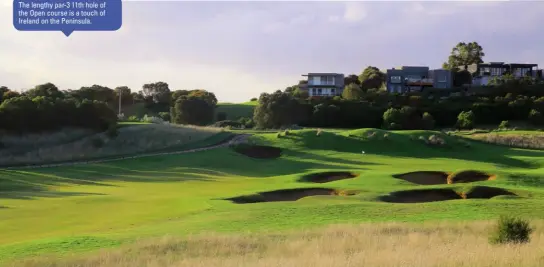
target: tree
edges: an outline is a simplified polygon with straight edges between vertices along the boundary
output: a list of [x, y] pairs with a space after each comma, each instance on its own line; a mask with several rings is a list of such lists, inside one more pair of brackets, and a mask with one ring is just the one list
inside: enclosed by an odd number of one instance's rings
[[344, 85], [346, 86], [353, 83], [358, 85], [362, 84], [361, 83], [358, 76], [354, 74], [350, 74], [344, 78]]
[[423, 129], [430, 130], [434, 129], [435, 123], [435, 121], [431, 114], [427, 112], [425, 112], [422, 116], [422, 123]]
[[217, 103], [218, 102], [216, 97], [215, 94], [202, 89], [196, 89], [194, 90], [193, 90], [187, 95], [191, 97], [191, 96], [199, 98], [204, 100], [211, 106], [215, 108], [215, 107]]
[[475, 121], [475, 117], [473, 112], [472, 111], [468, 111], [468, 112], [463, 111], [458, 115], [457, 126], [460, 129], [471, 129], [474, 127]]
[[482, 47], [476, 42], [464, 43], [466, 42], [459, 42], [452, 50], [449, 57], [447, 62], [443, 63], [443, 68], [453, 70], [457, 68], [477, 63], [483, 63], [483, 58], [485, 54]]
[[454, 74], [454, 86], [456, 87], [460, 87], [467, 84], [469, 85], [472, 84], [472, 76], [470, 72], [466, 70], [462, 69], [464, 70], [460, 70], [454, 71], [453, 76]]
[[175, 103], [180, 97], [189, 95], [190, 91], [188, 90], [176, 90], [171, 92], [171, 99], [172, 103]]
[[402, 116], [403, 118], [401, 111], [398, 109], [392, 108], [390, 108], [384, 112], [383, 115], [384, 128], [389, 129], [395, 130], [397, 129], [401, 126], [402, 122]]
[[116, 102], [118, 105], [119, 101], [119, 96], [121, 96], [121, 105], [129, 105], [133, 103], [134, 101], [133, 96], [129, 87], [125, 86], [119, 86], [114, 89], [115, 93]]
[[383, 84], [384, 84], [386, 79], [386, 75], [377, 68], [372, 66], [368, 66], [370, 67], [365, 68], [361, 75], [359, 75], [359, 79], [362, 91], [366, 91], [370, 89], [377, 89], [381, 88]]
[[31, 98], [37, 97], [39, 96], [55, 98], [62, 97], [64, 96], [62, 92], [58, 89], [58, 87], [51, 83], [46, 83], [44, 84], [38, 85], [31, 89], [25, 92], [24, 94], [29, 96]]
[[154, 83], [144, 84], [142, 88], [143, 94], [145, 97], [149, 97], [154, 103], [158, 104], [162, 104], [169, 105], [171, 100], [170, 90], [169, 87], [168, 83], [162, 82], [156, 82]]
[[364, 94], [364, 93], [360, 86], [354, 83], [351, 83], [344, 88], [342, 95], [343, 98], [347, 100], [357, 100], [362, 98]]
[[300, 104], [292, 95], [278, 90], [273, 94], [263, 93], [259, 98], [259, 102], [254, 111], [254, 121], [257, 127], [267, 129], [280, 128], [283, 126], [288, 126], [296, 124], [300, 121]]
[[298, 99], [307, 99], [309, 96], [308, 90], [303, 90], [300, 88], [298, 88], [293, 92], [293, 96]]
[[116, 106], [116, 95], [114, 90], [110, 88], [104, 86], [98, 85], [93, 85], [89, 87], [81, 87], [79, 90], [71, 91], [70, 94], [77, 99], [81, 101], [85, 99], [90, 100], [94, 100], [106, 103], [112, 106]]
[[207, 124], [212, 123], [214, 114], [214, 107], [209, 104], [204, 98], [200, 98], [196, 96], [183, 96], [176, 100], [173, 108], [171, 110], [171, 116], [174, 123], [180, 124], [203, 125]]

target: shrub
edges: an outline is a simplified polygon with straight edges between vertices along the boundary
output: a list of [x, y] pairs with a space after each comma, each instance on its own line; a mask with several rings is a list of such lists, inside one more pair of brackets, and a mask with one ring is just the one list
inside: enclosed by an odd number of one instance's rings
[[251, 102], [259, 100], [256, 98], [251, 98], [250, 100]]
[[533, 230], [530, 225], [528, 221], [520, 218], [509, 216], [501, 216], [499, 219], [495, 228], [492, 232], [489, 239], [490, 243], [495, 244], [499, 244], [512, 243], [517, 244], [526, 243], [530, 241], [530, 235]]
[[132, 122], [137, 122], [142, 121], [136, 116], [131, 116], [129, 117], [128, 117], [127, 121]]
[[510, 124], [509, 121], [503, 121], [499, 124], [498, 129], [502, 130], [510, 128]]
[[471, 129], [474, 127], [475, 121], [475, 116], [473, 112], [471, 111], [465, 112], [463, 111], [458, 115], [457, 126], [460, 129]]
[[435, 125], [435, 121], [431, 114], [427, 112], [425, 112], [422, 116], [422, 125], [424, 129], [430, 130], [434, 129]]
[[168, 122], [171, 120], [170, 115], [170, 113], [168, 112], [160, 112], [158, 115], [163, 121]]
[[544, 115], [540, 112], [534, 109], [530, 111], [528, 118], [529, 120], [532, 124], [540, 126], [540, 125], [544, 125]]
[[149, 116], [147, 114], [145, 114], [141, 121], [144, 122], [158, 124], [164, 124], [165, 121], [159, 117]]
[[427, 142], [427, 144], [434, 145], [444, 145], [446, 144], [445, 140], [440, 137], [435, 135], [431, 135], [428, 139]]
[[281, 132], [278, 132], [276, 135], [277, 138], [281, 138], [282, 134], [281, 136]]

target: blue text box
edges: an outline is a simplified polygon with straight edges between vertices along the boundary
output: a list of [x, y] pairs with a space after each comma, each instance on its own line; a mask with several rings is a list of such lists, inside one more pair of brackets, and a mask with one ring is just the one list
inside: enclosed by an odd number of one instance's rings
[[50, 0], [14, 0], [13, 5], [13, 23], [15, 28], [20, 31], [62, 31], [67, 37], [74, 31], [114, 31], [119, 29], [122, 25], [122, 4], [121, 0], [78, 0], [74, 1]]

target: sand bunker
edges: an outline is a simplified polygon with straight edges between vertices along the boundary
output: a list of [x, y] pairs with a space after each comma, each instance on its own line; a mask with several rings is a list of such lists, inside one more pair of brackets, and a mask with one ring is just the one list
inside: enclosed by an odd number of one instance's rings
[[347, 172], [322, 172], [320, 173], [315, 173], [306, 175], [299, 179], [300, 183], [301, 182], [326, 183], [329, 182], [346, 179], [350, 179], [354, 178], [358, 176], [358, 174]]
[[469, 170], [455, 173], [451, 173], [436, 171], [420, 171], [401, 174], [393, 175], [394, 178], [401, 179], [415, 184], [424, 185], [454, 184], [455, 183], [466, 183], [484, 181], [497, 179], [495, 175], [491, 175], [483, 172], [477, 171]]
[[466, 183], [483, 181], [494, 180], [496, 179], [496, 176], [479, 171], [470, 170], [464, 171], [463, 171], [451, 174], [447, 177], [447, 184], [462, 183]]
[[517, 196], [517, 195], [511, 192], [504, 189], [500, 188], [481, 186], [476, 186], [478, 187], [473, 187], [469, 192], [462, 194], [463, 197], [469, 199], [488, 199], [493, 198], [499, 196]]
[[267, 146], [251, 145], [239, 145], [234, 147], [234, 150], [239, 153], [252, 158], [263, 159], [268, 159], [279, 158], [281, 155], [281, 149], [276, 147]]
[[447, 178], [449, 174], [445, 172], [433, 171], [416, 171], [418, 172], [413, 172], [401, 174], [393, 175], [394, 178], [401, 179], [413, 183], [421, 185], [428, 185], [447, 184]]
[[243, 204], [265, 202], [291, 201], [295, 201], [305, 197], [311, 196], [324, 195], [346, 196], [358, 194], [354, 191], [345, 191], [333, 189], [321, 188], [299, 188], [297, 189], [288, 189], [265, 192], [260, 193], [252, 195], [240, 196], [226, 199], [238, 204]]
[[434, 189], [414, 190], [398, 191], [379, 198], [381, 201], [393, 203], [418, 203], [442, 201], [461, 199], [488, 199], [499, 196], [516, 196], [515, 194], [506, 190], [499, 188], [480, 186], [472, 188], [468, 193], [459, 193], [451, 189]]

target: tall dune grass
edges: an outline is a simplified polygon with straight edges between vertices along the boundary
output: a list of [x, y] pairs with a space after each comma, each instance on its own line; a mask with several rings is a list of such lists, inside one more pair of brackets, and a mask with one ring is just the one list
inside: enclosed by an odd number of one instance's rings
[[141, 241], [129, 246], [114, 250], [106, 250], [81, 256], [38, 258], [15, 262], [6, 266], [35, 267], [159, 267], [176, 266], [205, 267], [214, 266], [237, 267], [249, 266], [264, 267], [280, 266], [292, 267], [359, 266], [386, 267], [414, 266], [423, 267], [513, 267], [517, 266], [530, 267], [544, 266], [544, 223], [541, 221], [533, 225], [537, 227], [529, 245], [489, 245], [488, 240], [488, 233], [493, 225], [489, 222], [467, 223], [400, 224], [402, 223], [355, 225], [336, 225], [324, 229], [285, 233], [227, 235], [209, 234], [190, 237], [184, 239], [168, 236], [161, 239]]
[[37, 164], [61, 161], [79, 160], [149, 152], [176, 146], [180, 146], [205, 139], [219, 132], [219, 128], [187, 126], [181, 126], [166, 124], [143, 124], [141, 125], [133, 125], [119, 128], [119, 135], [113, 139], [109, 138], [103, 133], [94, 134], [80, 130], [73, 130], [63, 133], [42, 134], [38, 137], [32, 136], [7, 136], [2, 139], [5, 147], [0, 150], [0, 164], [5, 165], [30, 164]]
[[544, 149], [544, 133], [535, 133], [534, 135], [512, 134], [506, 134], [488, 133], [484, 134], [480, 132], [479, 134], [475, 134], [465, 137], [471, 138], [482, 141], [488, 143], [504, 145], [512, 147], [520, 148], [539, 149]]

